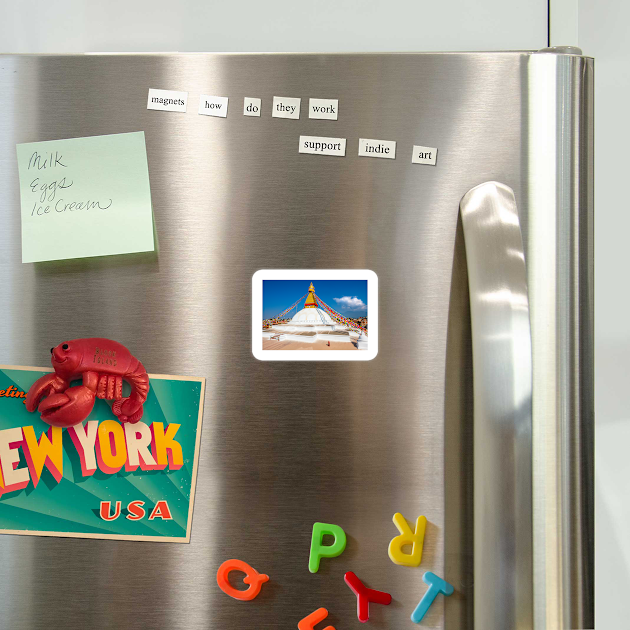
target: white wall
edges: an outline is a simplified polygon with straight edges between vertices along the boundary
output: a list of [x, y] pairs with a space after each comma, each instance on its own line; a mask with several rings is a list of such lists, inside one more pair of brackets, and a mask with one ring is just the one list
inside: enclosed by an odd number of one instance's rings
[[204, 51], [279, 51], [304, 52], [538, 49], [547, 45], [547, 0], [326, 0], [79, 0], [0, 0], [0, 51], [5, 52]]
[[630, 48], [627, 42], [630, 29], [630, 3], [625, 0], [579, 0], [578, 27], [578, 42], [584, 53], [595, 57], [595, 365], [596, 475], [596, 628], [630, 628], [630, 459], [630, 296], [627, 258], [630, 251], [627, 239], [630, 232], [630, 211], [627, 192], [623, 188], [628, 179], [630, 163], [625, 149], [630, 145]]

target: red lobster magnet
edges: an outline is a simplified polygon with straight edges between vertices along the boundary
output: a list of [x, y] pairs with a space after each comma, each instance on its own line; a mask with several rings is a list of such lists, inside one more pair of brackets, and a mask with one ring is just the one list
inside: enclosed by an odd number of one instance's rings
[[[51, 349], [51, 361], [54, 372], [41, 377], [29, 389], [26, 399], [26, 409], [31, 412], [38, 408], [43, 421], [53, 426], [69, 427], [83, 422], [92, 410], [96, 397], [114, 401], [111, 409], [121, 422], [136, 423], [143, 416], [143, 405], [149, 392], [149, 378], [141, 362], [121, 344], [105, 338], [87, 338], [66, 341]], [[125, 399], [122, 395], [122, 383], [124, 378], [131, 386], [131, 395]], [[70, 387], [71, 380], [82, 377], [82, 385]]]

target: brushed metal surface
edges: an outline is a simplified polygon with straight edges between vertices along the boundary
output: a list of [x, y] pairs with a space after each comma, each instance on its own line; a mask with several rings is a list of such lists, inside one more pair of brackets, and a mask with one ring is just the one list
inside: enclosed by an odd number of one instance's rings
[[541, 53], [530, 57], [528, 67], [528, 154], [529, 179], [526, 195], [529, 200], [528, 224], [530, 235], [526, 246], [533, 347], [534, 542], [535, 628], [592, 628], [594, 624], [594, 554], [593, 425], [594, 421], [593, 374], [593, 62], [582, 57]]
[[[0, 536], [1, 628], [200, 628], [225, 629], [290, 627], [318, 606], [326, 605], [336, 628], [358, 625], [355, 599], [342, 581], [344, 571], [353, 570], [372, 587], [387, 589], [395, 597], [391, 607], [374, 607], [370, 623], [378, 629], [410, 625], [409, 614], [424, 592], [423, 569], [445, 576], [457, 589], [446, 605], [439, 597], [424, 622], [425, 628], [472, 628], [472, 408], [469, 315], [458, 207], [464, 193], [483, 181], [501, 180], [515, 191], [528, 253], [533, 161], [528, 135], [530, 55], [525, 53], [356, 55], [178, 55], [0, 56], [0, 92], [6, 95], [0, 115], [0, 363], [45, 365], [47, 349], [59, 339], [84, 336], [112, 336], [129, 347], [151, 372], [206, 376], [207, 392], [191, 544], [181, 545]], [[158, 253], [21, 265], [19, 195], [14, 145], [20, 142], [145, 130], [157, 237]], [[379, 354], [374, 361], [353, 363], [262, 363], [251, 357], [249, 336], [251, 275], [260, 268], [368, 268], [379, 275]], [[390, 518], [398, 510], [411, 519], [422, 513], [429, 519], [422, 568], [415, 570], [394, 566], [387, 557], [387, 543], [396, 533]], [[259, 598], [247, 605], [231, 600], [216, 588], [215, 571], [223, 560], [236, 555], [272, 577]], [[346, 553], [311, 576], [307, 568], [311, 524], [316, 520], [338, 523], [349, 533]], [[339, 98], [339, 121], [272, 119], [269, 109], [273, 95], [308, 97]], [[347, 137], [345, 159], [297, 154], [298, 135]], [[189, 91], [188, 114], [146, 111], [148, 87]], [[356, 156], [358, 137], [398, 140], [396, 160], [367, 159]], [[229, 96], [231, 106], [226, 120], [196, 115], [196, 104], [201, 93]], [[439, 147], [436, 167], [411, 165], [411, 144]], [[243, 96], [263, 98], [262, 118], [241, 116]], [[588, 74], [589, 60], [575, 59]]]
[[526, 267], [519, 217], [513, 190], [498, 182], [486, 182], [466, 193], [460, 204], [468, 270], [470, 296], [473, 357], [474, 397], [474, 627], [489, 630], [502, 630], [506, 628], [531, 628], [533, 623], [532, 544], [532, 351]]

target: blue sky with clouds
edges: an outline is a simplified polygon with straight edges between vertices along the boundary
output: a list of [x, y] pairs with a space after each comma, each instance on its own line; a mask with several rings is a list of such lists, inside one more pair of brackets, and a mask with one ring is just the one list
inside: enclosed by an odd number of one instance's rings
[[[333, 309], [345, 316], [353, 318], [367, 316], [367, 280], [318, 280], [314, 278], [310, 280], [263, 280], [263, 319], [273, 318], [290, 306], [299, 298], [307, 293], [312, 280], [317, 296]], [[297, 306], [297, 310], [303, 309], [305, 297]], [[294, 316], [296, 309], [286, 316]]]

